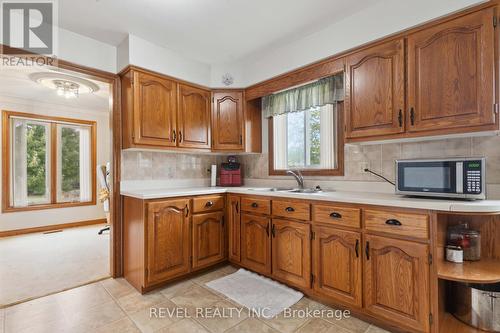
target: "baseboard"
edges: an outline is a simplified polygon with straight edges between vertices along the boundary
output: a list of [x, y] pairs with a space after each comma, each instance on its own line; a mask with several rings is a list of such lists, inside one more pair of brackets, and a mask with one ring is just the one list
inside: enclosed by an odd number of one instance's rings
[[103, 224], [107, 223], [106, 217], [101, 219], [98, 219], [81, 221], [68, 223], [59, 224], [29, 228], [12, 230], [4, 231], [0, 231], [0, 238], [5, 237], [34, 233], [50, 231], [54, 230], [71, 228], [92, 225], [99, 224]]

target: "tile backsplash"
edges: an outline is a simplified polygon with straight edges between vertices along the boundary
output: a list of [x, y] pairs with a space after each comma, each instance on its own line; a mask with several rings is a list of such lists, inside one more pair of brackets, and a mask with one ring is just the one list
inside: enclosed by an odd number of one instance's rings
[[[362, 171], [362, 167], [368, 164], [369, 169], [382, 174], [391, 180], [395, 179], [394, 164], [395, 159], [420, 158], [433, 158], [483, 156], [487, 158], [487, 184], [500, 184], [500, 136], [484, 136], [482, 137], [468, 137], [427, 141], [362, 145], [345, 145], [345, 175], [340, 177], [305, 177], [309, 179], [359, 181], [381, 181], [378, 178]], [[181, 179], [201, 179], [210, 177], [208, 170], [211, 164], [219, 164], [226, 160], [227, 156], [204, 154], [194, 154], [141, 151], [122, 151], [122, 180], [158, 180]], [[281, 179], [290, 177], [268, 176], [268, 153], [261, 154], [239, 155], [238, 160], [244, 164], [244, 178], [259, 179]]]

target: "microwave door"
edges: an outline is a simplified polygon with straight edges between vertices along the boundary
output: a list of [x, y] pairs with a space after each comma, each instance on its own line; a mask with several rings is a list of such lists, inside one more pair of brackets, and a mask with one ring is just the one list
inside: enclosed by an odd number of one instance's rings
[[463, 185], [464, 181], [463, 176], [463, 162], [456, 162], [456, 169], [455, 173], [456, 185], [456, 193], [458, 194], [462, 194], [463, 192]]
[[427, 162], [403, 162], [398, 165], [398, 191], [402, 193], [412, 194], [422, 194], [427, 193], [430, 195], [434, 195], [450, 193], [456, 193], [457, 184], [456, 183], [456, 163], [451, 161], [432, 161]]

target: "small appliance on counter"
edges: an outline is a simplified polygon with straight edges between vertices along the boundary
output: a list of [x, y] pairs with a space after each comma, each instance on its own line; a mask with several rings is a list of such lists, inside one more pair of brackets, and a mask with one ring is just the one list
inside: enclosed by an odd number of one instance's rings
[[235, 156], [228, 156], [228, 163], [221, 163], [220, 174], [220, 186], [243, 186], [243, 181], [242, 168], [241, 164], [237, 162]]
[[463, 199], [471, 200], [476, 199], [486, 199], [485, 176], [485, 158], [451, 158], [447, 159], [430, 159], [396, 160], [396, 193], [405, 195], [448, 198]]

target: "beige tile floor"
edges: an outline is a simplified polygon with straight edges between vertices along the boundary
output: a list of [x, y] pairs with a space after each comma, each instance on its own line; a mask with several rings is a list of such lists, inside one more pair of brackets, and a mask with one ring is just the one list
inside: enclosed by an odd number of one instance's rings
[[[267, 320], [255, 318], [242, 311], [240, 316], [228, 316], [224, 318], [204, 318], [196, 316], [195, 307], [211, 308], [221, 310], [233, 308], [241, 308], [237, 304], [206, 287], [204, 283], [234, 272], [235, 268], [226, 266], [193, 278], [176, 283], [144, 295], [140, 294], [123, 279], [108, 279], [81, 287], [20, 304], [0, 310], [0, 333], [77, 332], [115, 332], [119, 333], [130, 332], [195, 333], [238, 333], [243, 332], [260, 333], [288, 333], [292, 332], [309, 333], [382, 333], [386, 331], [352, 317], [347, 319], [338, 320], [325, 318], [284, 318], [282, 314], [275, 318]], [[151, 318], [150, 314], [151, 308], [155, 310], [164, 309], [185, 309], [190, 316], [166, 316], [162, 318]], [[307, 298], [304, 298], [291, 308], [296, 309], [325, 309], [325, 306]]]
[[0, 239], [0, 307], [82, 285], [90, 282], [109, 277], [109, 246], [110, 242], [109, 233], [97, 234], [104, 225], [93, 225], [82, 227], [65, 229], [61, 232], [47, 234], [37, 233], [1, 238]]

